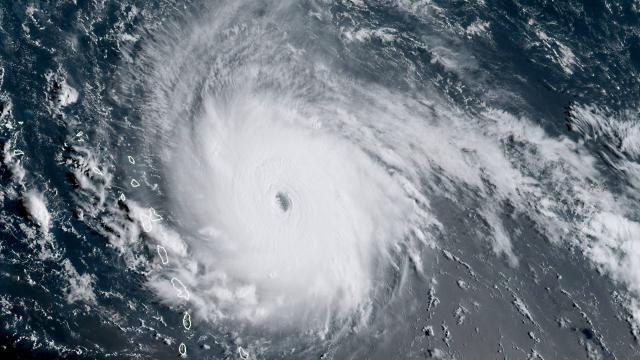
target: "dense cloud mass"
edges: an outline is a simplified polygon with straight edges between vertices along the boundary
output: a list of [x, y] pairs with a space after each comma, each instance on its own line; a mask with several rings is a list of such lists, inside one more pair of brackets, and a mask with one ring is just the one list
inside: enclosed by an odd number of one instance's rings
[[[532, 121], [486, 105], [472, 111], [457, 108], [427, 87], [427, 95], [386, 89], [371, 81], [344, 76], [328, 54], [336, 46], [330, 42], [305, 49], [304, 37], [291, 32], [300, 20], [288, 12], [289, 3], [274, 7], [239, 3], [211, 9], [196, 21], [155, 37], [143, 54], [144, 65], [131, 70], [152, 92], [143, 104], [146, 138], [154, 141], [146, 146], [158, 159], [170, 203], [187, 256], [174, 272], [186, 278], [205, 317], [260, 320], [284, 314], [303, 320], [335, 312], [343, 315], [365, 307], [378, 271], [393, 263], [389, 255], [401, 243], [426, 244], [441, 228], [429, 205], [429, 194], [455, 199], [461, 191], [484, 203], [477, 208], [486, 228], [476, 230], [489, 241], [496, 254], [505, 256], [511, 266], [518, 266], [519, 259], [503, 221], [505, 203], [533, 219], [543, 233], [556, 243], [578, 243], [600, 265], [604, 265], [601, 254], [611, 237], [594, 235], [591, 244], [584, 237], [608, 231], [610, 222], [599, 221], [608, 216], [625, 222], [626, 205], [596, 185], [601, 180], [596, 159], [571, 138], [550, 136]], [[476, 66], [461, 49], [448, 49], [445, 64], [459, 71]], [[369, 42], [378, 32], [363, 37], [341, 32], [331, 34], [348, 42]], [[632, 279], [614, 267], [605, 265], [619, 279]], [[157, 289], [168, 289], [167, 299], [175, 298], [166, 283], [152, 283]], [[254, 11], [264, 11], [259, 22], [250, 18]], [[564, 209], [566, 201], [576, 205], [568, 215]], [[391, 35], [381, 38], [382, 42], [398, 41]], [[305, 316], [292, 315], [297, 307]], [[622, 239], [613, 246], [625, 246]]]
[[[170, 274], [180, 274], [193, 289], [193, 300], [207, 319], [228, 318], [255, 321], [286, 318], [322, 320], [325, 325], [328, 315], [362, 313], [375, 294], [373, 284], [395, 262], [390, 254], [402, 249], [414, 254], [417, 244], [433, 244], [433, 238], [443, 229], [429, 203], [429, 196], [448, 197], [463, 206], [476, 205], [485, 227], [474, 230], [514, 267], [519, 266], [519, 255], [512, 249], [514, 232], [504, 227], [505, 205], [535, 221], [537, 228], [557, 246], [575, 245], [611, 274], [635, 289], [638, 270], [628, 261], [625, 270], [607, 260], [615, 252], [630, 262], [635, 253], [626, 235], [608, 236], [622, 224], [631, 229], [638, 224], [626, 216], [635, 208], [631, 202], [598, 186], [602, 179], [597, 159], [570, 137], [549, 135], [531, 120], [483, 103], [473, 110], [455, 107], [428, 85], [421, 94], [409, 90], [417, 79], [407, 76], [408, 90], [391, 90], [374, 81], [348, 76], [330, 57], [337, 45], [325, 39], [308, 48], [305, 36], [294, 32], [301, 19], [289, 12], [290, 3], [268, 6], [239, 3], [207, 10], [198, 20], [154, 36], [142, 55], [144, 65], [132, 67], [133, 78], [140, 78], [151, 92], [142, 105], [150, 155], [156, 157], [167, 186], [165, 190], [186, 255]], [[368, 32], [341, 29], [328, 35], [349, 44], [375, 41], [403, 43], [390, 29]], [[434, 58], [462, 75], [477, 66], [462, 49], [437, 47], [433, 50], [445, 58]], [[164, 275], [150, 283], [170, 300], [176, 298]], [[580, 118], [580, 105], [574, 106], [573, 119]], [[319, 12], [316, 16], [322, 20], [331, 14]], [[259, 21], [252, 18], [254, 12], [262, 12]]]

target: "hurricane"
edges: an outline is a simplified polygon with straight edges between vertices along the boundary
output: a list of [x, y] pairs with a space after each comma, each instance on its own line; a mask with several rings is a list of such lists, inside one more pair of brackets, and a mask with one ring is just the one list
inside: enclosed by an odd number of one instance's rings
[[[119, 3], [14, 6], [16, 31], [23, 31], [25, 44], [40, 49], [32, 60], [51, 57], [52, 64], [33, 66], [43, 84], [44, 99], [11, 97], [23, 70], [11, 66], [10, 45], [2, 47], [0, 86], [3, 156], [2, 222], [8, 235], [0, 244], [2, 274], [15, 272], [15, 263], [33, 264], [26, 291], [6, 290], [0, 304], [11, 330], [1, 340], [81, 358], [406, 358], [627, 358], [637, 354], [640, 334], [640, 154], [637, 89], [636, 57], [616, 58], [613, 44], [592, 37], [631, 39], [627, 31], [638, 18], [637, 9], [621, 5], [602, 18], [581, 2], [551, 5], [480, 1], [455, 5], [438, 1], [166, 1], [155, 4]], [[73, 316], [48, 331], [33, 330], [34, 322], [19, 315], [41, 307]], [[55, 39], [44, 37], [48, 28], [70, 16], [77, 21], [73, 31], [60, 30]], [[6, 276], [0, 289], [22, 288], [20, 277]], [[16, 303], [32, 304], [30, 297], [47, 296], [18, 312]], [[591, 20], [588, 26], [575, 17], [557, 14], [582, 14]], [[59, 290], [40, 290], [48, 280], [58, 284]], [[607, 16], [621, 19], [605, 31]]]
[[[368, 132], [377, 130], [367, 125], [374, 117], [390, 123], [394, 117], [360, 84], [335, 77], [319, 55], [307, 56], [295, 49], [284, 34], [287, 29], [270, 28], [282, 14], [280, 9], [268, 9], [268, 23], [242, 27], [226, 23], [225, 17], [244, 19], [245, 14], [261, 10], [253, 4], [236, 5], [213, 10], [182, 34], [164, 34], [142, 51], [146, 70], [141, 70], [144, 86], [155, 90], [145, 99], [140, 99], [144, 138], [139, 142], [168, 188], [165, 195], [173, 215], [180, 252], [167, 254], [180, 262], [168, 274], [181, 276], [191, 288], [192, 298], [203, 318], [213, 320], [239, 320], [274, 328], [291, 326], [325, 336], [334, 323], [366, 321], [373, 307], [375, 294], [381, 292], [386, 272], [399, 266], [403, 256], [426, 242], [425, 226], [433, 225], [426, 198], [418, 194], [411, 180], [373, 150], [386, 140]], [[175, 299], [173, 288], [166, 283], [167, 277], [160, 275], [149, 284], [168, 299]], [[353, 102], [371, 101], [380, 111], [360, 112]], [[165, 246], [160, 230], [152, 239]], [[268, 63], [273, 56], [282, 60]], [[292, 77], [291, 68], [299, 68]], [[363, 91], [358, 97], [351, 91]]]

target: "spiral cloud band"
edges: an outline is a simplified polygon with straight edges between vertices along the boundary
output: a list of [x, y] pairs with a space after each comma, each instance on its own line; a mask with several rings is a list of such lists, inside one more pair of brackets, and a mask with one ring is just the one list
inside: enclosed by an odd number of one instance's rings
[[[452, 48], [448, 55], [426, 40], [396, 36], [394, 31], [379, 39], [354, 37], [347, 18], [344, 26], [336, 26], [330, 9], [300, 12], [293, 2], [247, 2], [237, 1], [185, 15], [190, 21], [172, 23], [130, 55], [134, 61], [121, 73], [126, 92], [132, 97], [121, 101], [137, 108], [140, 132], [134, 140], [137, 166], [145, 163], [148, 173], [136, 175], [136, 199], [152, 204], [165, 218], [147, 234], [152, 248], [162, 246], [162, 267], [149, 275], [148, 284], [168, 304], [180, 303], [185, 297], [176, 298], [176, 280], [198, 319], [282, 328], [285, 324], [305, 327], [321, 334], [369, 319], [387, 321], [387, 313], [379, 310], [399, 298], [412, 298], [407, 268], [419, 276], [428, 274], [429, 248], [459, 237], [458, 230], [480, 240], [515, 269], [524, 258], [514, 245], [519, 232], [510, 222], [517, 217], [527, 218], [551, 243], [572, 245], [633, 289], [640, 288], [635, 279], [601, 255], [628, 242], [624, 235], [612, 246], [606, 239], [613, 224], [628, 224], [636, 204], [592, 185], [603, 179], [595, 158], [569, 137], [551, 135], [529, 118], [493, 107], [494, 101], [457, 105], [457, 100], [480, 96], [448, 83], [457, 77], [474, 85], [479, 64], [462, 49]], [[452, 76], [440, 82], [425, 82], [415, 66], [433, 67]], [[362, 51], [359, 41], [380, 42], [379, 52]], [[429, 51], [431, 62], [416, 61], [412, 54]], [[398, 79], [378, 74], [378, 66], [398, 74]], [[634, 251], [626, 251], [621, 260], [631, 263]], [[565, 210], [567, 204], [578, 204], [570, 215]], [[407, 49], [398, 58], [397, 46]]]
[[[428, 205], [411, 174], [396, 169], [404, 162], [391, 150], [379, 153], [384, 146], [368, 122], [380, 115], [380, 127], [390, 126], [389, 110], [352, 103], [350, 92], [361, 88], [332, 74], [320, 56], [304, 55], [283, 37], [284, 32], [270, 28], [275, 22], [251, 22], [252, 4], [232, 4], [214, 9], [200, 22], [176, 27], [174, 32], [154, 35], [155, 41], [147, 44], [128, 75], [133, 90], [142, 82], [146, 91], [140, 102], [142, 129], [138, 143], [141, 160], [149, 163], [150, 175], [159, 177], [161, 198], [154, 207], [166, 216], [147, 233], [154, 247], [161, 246], [163, 259], [159, 270], [151, 274], [148, 283], [167, 304], [184, 303], [185, 297], [176, 297], [176, 283], [195, 311], [195, 319], [249, 324], [274, 329], [293, 327], [323, 336], [348, 324], [363, 324], [398, 290], [408, 261], [420, 262], [416, 245], [427, 241]], [[279, 15], [277, 6], [264, 16], [274, 21]], [[129, 202], [135, 218], [146, 211]], [[153, 202], [158, 193], [152, 193], [146, 200]]]

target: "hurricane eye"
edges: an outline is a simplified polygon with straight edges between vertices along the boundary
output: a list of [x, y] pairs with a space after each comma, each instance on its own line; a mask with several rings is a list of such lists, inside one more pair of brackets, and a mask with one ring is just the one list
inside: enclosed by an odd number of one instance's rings
[[291, 202], [290, 198], [286, 194], [282, 192], [278, 192], [276, 195], [276, 200], [278, 205], [283, 212], [287, 212], [291, 207]]

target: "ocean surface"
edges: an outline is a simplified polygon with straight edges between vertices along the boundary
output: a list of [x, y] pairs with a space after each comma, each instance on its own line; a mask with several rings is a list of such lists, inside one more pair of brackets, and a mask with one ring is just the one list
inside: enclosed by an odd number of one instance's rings
[[0, 359], [640, 359], [640, 1], [415, 0], [211, 1], [15, 0], [0, 3]]

